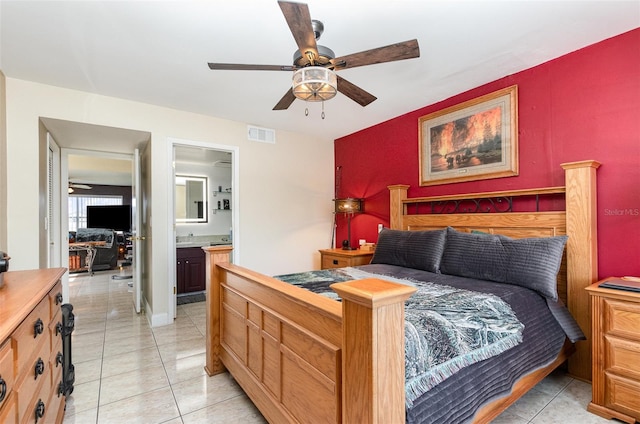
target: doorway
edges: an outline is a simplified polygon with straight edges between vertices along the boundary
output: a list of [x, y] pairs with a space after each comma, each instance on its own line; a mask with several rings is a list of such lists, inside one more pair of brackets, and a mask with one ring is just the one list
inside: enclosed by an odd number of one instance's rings
[[[185, 298], [198, 299], [199, 291], [204, 299], [204, 262], [200, 271], [196, 269], [196, 259], [184, 259], [196, 254], [203, 256], [200, 247], [214, 244], [229, 244], [233, 245], [232, 261], [237, 263], [239, 256], [239, 175], [238, 168], [239, 158], [238, 147], [187, 140], [171, 139], [169, 145], [170, 151], [168, 156], [172, 161], [171, 165], [173, 170], [169, 187], [172, 208], [169, 216], [171, 228], [174, 230], [169, 245], [173, 247], [170, 274], [174, 276], [172, 289], [174, 293], [174, 319], [179, 297], [182, 302]], [[196, 205], [192, 205], [194, 195], [197, 195]]]
[[[135, 203], [131, 193], [134, 154], [138, 148], [146, 148], [149, 144], [152, 135], [147, 132], [102, 126], [40, 117], [41, 125], [46, 131], [46, 142], [51, 141], [60, 148], [59, 158], [60, 162], [59, 173], [55, 175], [57, 180], [55, 197], [58, 201], [54, 215], [59, 217], [49, 224], [52, 229], [57, 228], [59, 252], [57, 256], [62, 267], [69, 265], [69, 232], [70, 226], [68, 209], [70, 189], [78, 194], [84, 191], [95, 194], [116, 185], [128, 187], [128, 203]], [[63, 277], [63, 296], [68, 299], [69, 281], [67, 273]], [[72, 164], [79, 159], [82, 166]], [[140, 261], [138, 269], [147, 264]], [[124, 166], [116, 166], [117, 162]], [[138, 279], [139, 284], [145, 283]], [[74, 183], [74, 188], [68, 184]], [[93, 161], [93, 165], [86, 163]], [[137, 215], [134, 210], [133, 217]]]

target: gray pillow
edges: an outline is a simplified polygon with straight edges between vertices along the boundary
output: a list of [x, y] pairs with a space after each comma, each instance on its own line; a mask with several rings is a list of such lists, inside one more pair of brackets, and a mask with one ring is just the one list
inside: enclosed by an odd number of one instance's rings
[[405, 231], [385, 229], [380, 232], [373, 257], [371, 261], [372, 264], [387, 264], [428, 271], [435, 273], [439, 273], [440, 263], [444, 247], [446, 234], [446, 229], [429, 231]]
[[459, 232], [452, 228], [448, 228], [441, 266], [441, 272], [447, 274], [519, 285], [536, 291], [547, 298], [557, 300], [557, 276], [560, 266], [567, 236], [513, 239], [505, 236], [499, 235]]

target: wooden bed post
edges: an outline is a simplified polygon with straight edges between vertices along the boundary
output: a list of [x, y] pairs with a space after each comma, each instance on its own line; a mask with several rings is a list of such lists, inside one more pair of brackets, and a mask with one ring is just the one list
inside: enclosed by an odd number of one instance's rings
[[569, 264], [567, 276], [567, 307], [587, 337], [587, 341], [576, 343], [576, 352], [568, 359], [568, 370], [571, 375], [584, 380], [591, 380], [591, 325], [589, 296], [585, 288], [598, 280], [597, 251], [597, 219], [596, 170], [601, 164], [596, 161], [590, 160], [560, 164], [565, 171], [566, 203], [566, 230], [569, 237], [567, 243], [567, 260]]
[[412, 287], [376, 279], [365, 279], [330, 285], [342, 299], [343, 330], [342, 341], [342, 424], [397, 423], [405, 422], [404, 324], [404, 302], [417, 290]]
[[217, 246], [215, 247], [203, 247], [206, 258], [206, 361], [205, 370], [209, 376], [224, 372], [225, 368], [220, 359], [221, 346], [220, 345], [220, 295], [221, 291], [220, 286], [220, 270], [216, 265], [219, 263], [229, 263], [232, 246]]
[[388, 187], [390, 194], [390, 229], [403, 230], [403, 221], [404, 209], [403, 200], [407, 200], [407, 191], [410, 185], [392, 185]]

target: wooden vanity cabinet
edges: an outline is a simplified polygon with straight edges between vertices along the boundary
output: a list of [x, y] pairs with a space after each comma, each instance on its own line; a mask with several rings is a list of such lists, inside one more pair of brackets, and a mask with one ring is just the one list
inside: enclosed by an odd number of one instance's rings
[[206, 289], [205, 273], [206, 269], [205, 258], [205, 252], [199, 247], [185, 247], [183, 248], [178, 248], [176, 253], [177, 263], [176, 269], [177, 285], [177, 294], [182, 294], [203, 291]]

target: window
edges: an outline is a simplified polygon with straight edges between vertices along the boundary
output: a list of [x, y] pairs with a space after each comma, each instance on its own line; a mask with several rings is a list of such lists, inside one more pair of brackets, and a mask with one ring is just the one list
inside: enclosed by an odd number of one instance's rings
[[123, 200], [122, 196], [97, 196], [75, 195], [70, 195], [68, 199], [69, 223], [69, 231], [77, 231], [78, 228], [85, 228], [87, 223], [86, 208], [88, 206], [123, 205]]

